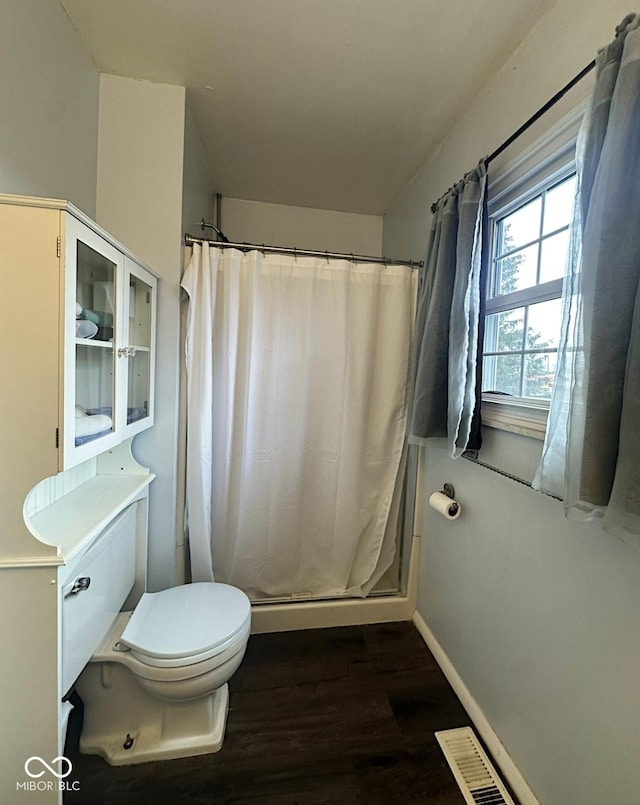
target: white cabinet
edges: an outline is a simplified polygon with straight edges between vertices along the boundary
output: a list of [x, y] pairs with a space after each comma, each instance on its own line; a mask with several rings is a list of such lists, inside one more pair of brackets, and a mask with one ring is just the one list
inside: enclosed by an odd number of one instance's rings
[[71, 213], [64, 217], [64, 300], [64, 398], [62, 468], [66, 469], [118, 443], [153, 424], [153, 373], [156, 291], [156, 279], [146, 268]]
[[[0, 688], [3, 692], [3, 749], [0, 753], [0, 801], [29, 800], [27, 784], [33, 783], [23, 764], [34, 755], [49, 763], [63, 754], [64, 723], [68, 709], [63, 698], [102, 629], [103, 596], [99, 582], [104, 574], [97, 545], [101, 532], [128, 507], [133, 507], [134, 527], [129, 543], [123, 541], [122, 554], [135, 550], [135, 579], [124, 579], [114, 605], [118, 607], [133, 582], [127, 605], [132, 606], [145, 588], [148, 490], [154, 475], [135, 461], [130, 450], [133, 436], [153, 424], [156, 276], [125, 247], [67, 202], [0, 195], [0, 364], [2, 368], [0, 400], [0, 641], [5, 650], [0, 666]], [[77, 574], [96, 576], [92, 594], [64, 599]], [[38, 802], [59, 804], [63, 795], [61, 790], [38, 791]], [[97, 615], [84, 611], [94, 596]], [[73, 613], [65, 628], [65, 612]]]
[[[2, 334], [9, 340], [0, 350], [16, 388], [2, 399], [13, 418], [3, 424], [9, 429], [26, 422], [28, 413], [37, 424], [45, 445], [57, 449], [57, 469], [65, 471], [153, 425], [153, 389], [157, 276], [121, 244], [68, 202], [0, 195], [0, 269], [3, 275]], [[46, 419], [49, 431], [42, 430]]]

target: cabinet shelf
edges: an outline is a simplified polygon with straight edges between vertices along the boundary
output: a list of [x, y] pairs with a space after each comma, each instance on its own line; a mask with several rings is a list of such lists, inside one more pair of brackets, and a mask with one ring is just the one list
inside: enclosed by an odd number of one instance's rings
[[102, 348], [113, 349], [113, 341], [105, 341], [92, 339], [80, 338], [76, 338], [75, 341], [76, 345], [80, 346], [84, 346], [96, 348]]

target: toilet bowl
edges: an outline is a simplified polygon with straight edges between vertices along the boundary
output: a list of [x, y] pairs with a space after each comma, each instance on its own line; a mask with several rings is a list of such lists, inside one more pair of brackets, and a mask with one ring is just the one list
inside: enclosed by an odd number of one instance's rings
[[84, 705], [84, 718], [80, 744], [80, 752], [100, 755], [112, 765], [123, 765], [216, 752], [222, 747], [228, 706], [228, 681], [241, 663], [250, 633], [251, 611], [249, 599], [242, 591], [225, 584], [202, 582], [173, 588], [157, 593], [145, 593], [133, 612], [119, 613], [106, 636], [77, 681], [76, 689]]

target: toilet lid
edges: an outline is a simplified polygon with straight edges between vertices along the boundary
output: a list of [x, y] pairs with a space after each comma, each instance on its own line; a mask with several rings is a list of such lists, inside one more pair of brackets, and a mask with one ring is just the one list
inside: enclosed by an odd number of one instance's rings
[[251, 609], [249, 599], [241, 590], [224, 584], [201, 582], [171, 588], [158, 593], [145, 593], [141, 599], [123, 632], [119, 642], [130, 648], [135, 654], [165, 660], [188, 658], [197, 655], [213, 656], [217, 647], [223, 650], [233, 638], [244, 630], [250, 620]]

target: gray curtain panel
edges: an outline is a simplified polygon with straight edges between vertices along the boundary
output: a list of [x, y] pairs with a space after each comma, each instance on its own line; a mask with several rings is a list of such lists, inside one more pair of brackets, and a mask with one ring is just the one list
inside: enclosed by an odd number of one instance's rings
[[[640, 15], [629, 15], [618, 28], [616, 39], [598, 54], [595, 85], [578, 140], [578, 193], [574, 226], [581, 248], [575, 248], [565, 287], [564, 330], [573, 334], [564, 345], [564, 363], [571, 371], [570, 383], [558, 382], [558, 389], [565, 387], [565, 394], [554, 390], [543, 458], [536, 478], [541, 489], [549, 489], [545, 477], [564, 477], [564, 489], [555, 491], [563, 494], [568, 515], [580, 520], [604, 517], [603, 527], [640, 548], [640, 289]], [[562, 436], [566, 446], [563, 456], [553, 454], [550, 445], [563, 421], [567, 423]], [[564, 473], [557, 473], [559, 461], [564, 461]]]
[[438, 202], [430, 233], [425, 271], [418, 302], [413, 371], [413, 389], [410, 425], [410, 435], [419, 438], [446, 437], [453, 457], [461, 455], [467, 447], [476, 401], [476, 383], [480, 305], [480, 283], [484, 202], [486, 183], [486, 165], [482, 162]]

